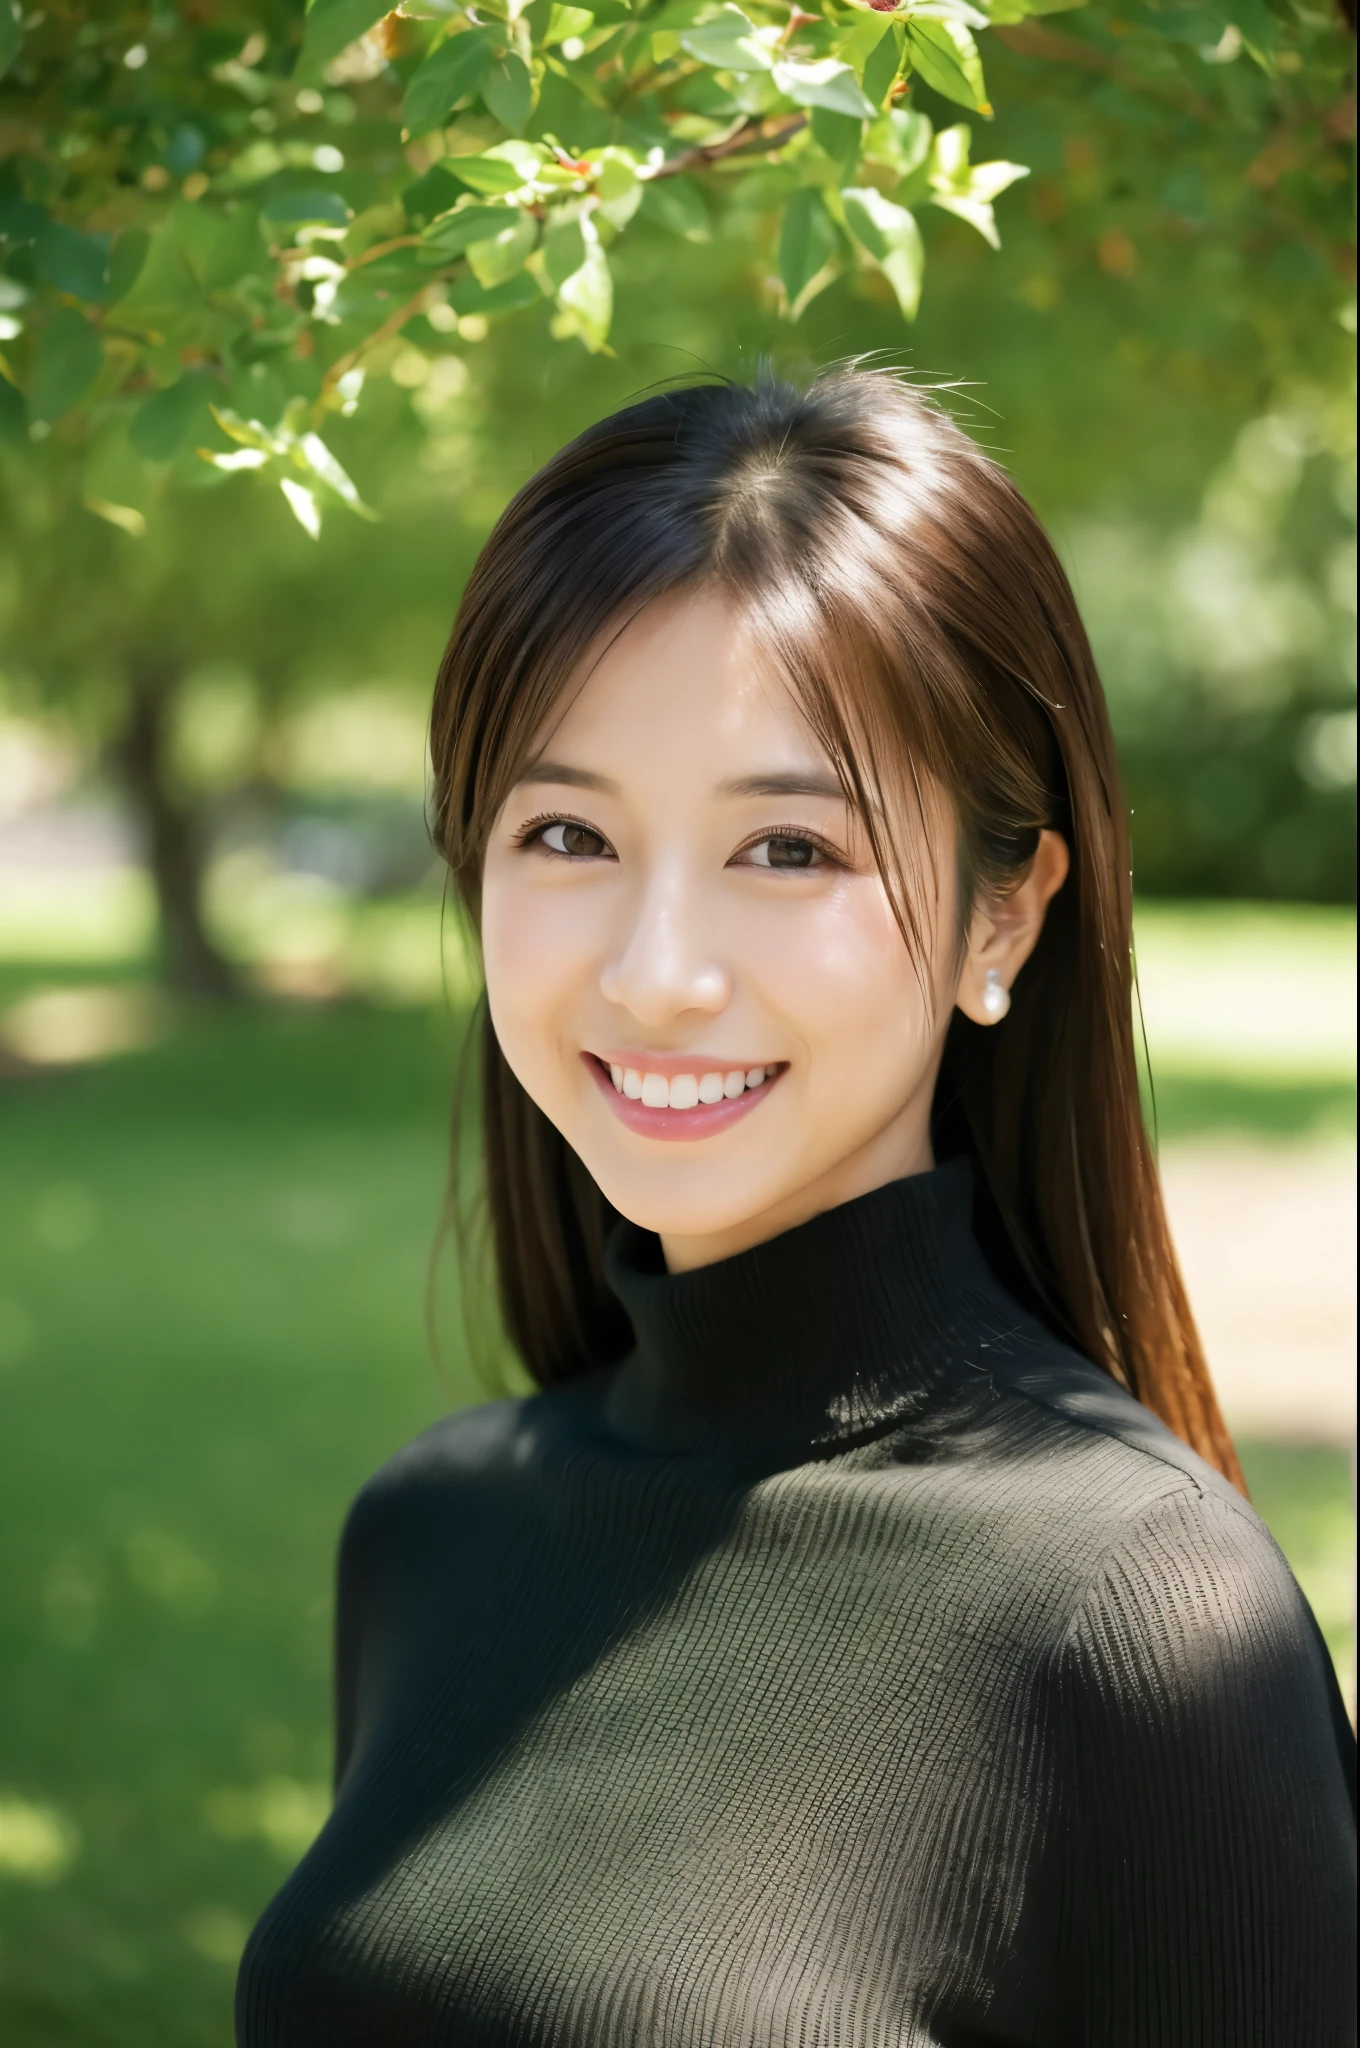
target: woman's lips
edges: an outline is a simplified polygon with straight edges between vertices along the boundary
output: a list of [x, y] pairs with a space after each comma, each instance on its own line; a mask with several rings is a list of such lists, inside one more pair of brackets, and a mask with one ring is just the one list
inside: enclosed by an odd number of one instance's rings
[[[658, 1107], [616, 1090], [608, 1065], [598, 1056], [585, 1052], [583, 1058], [601, 1092], [622, 1123], [640, 1136], [671, 1141], [693, 1141], [716, 1135], [742, 1118], [767, 1097], [786, 1069], [782, 1066], [768, 1067], [763, 1081], [754, 1086], [744, 1086], [742, 1094], [712, 1102], [701, 1101], [689, 1108]], [[673, 1068], [677, 1063], [672, 1055], [665, 1063]], [[692, 1064], [686, 1071], [696, 1071]]]

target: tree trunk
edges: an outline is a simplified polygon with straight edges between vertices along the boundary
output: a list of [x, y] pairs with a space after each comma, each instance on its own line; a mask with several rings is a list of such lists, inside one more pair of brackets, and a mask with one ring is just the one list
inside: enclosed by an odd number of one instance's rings
[[157, 900], [164, 973], [168, 984], [175, 992], [195, 998], [228, 999], [240, 993], [235, 974], [207, 933], [202, 914], [204, 851], [198, 821], [190, 809], [173, 795], [167, 780], [165, 757], [167, 715], [172, 695], [172, 679], [164, 673], [148, 668], [133, 674], [129, 717], [116, 751], [118, 763], [143, 826], [147, 859]]

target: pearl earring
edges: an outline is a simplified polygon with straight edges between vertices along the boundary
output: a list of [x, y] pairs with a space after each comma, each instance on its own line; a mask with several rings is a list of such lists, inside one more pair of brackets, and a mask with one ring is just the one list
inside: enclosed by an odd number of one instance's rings
[[1011, 1005], [1010, 993], [1003, 984], [998, 969], [989, 969], [986, 973], [982, 999], [982, 1006], [989, 1023], [999, 1023], [1007, 1014]]

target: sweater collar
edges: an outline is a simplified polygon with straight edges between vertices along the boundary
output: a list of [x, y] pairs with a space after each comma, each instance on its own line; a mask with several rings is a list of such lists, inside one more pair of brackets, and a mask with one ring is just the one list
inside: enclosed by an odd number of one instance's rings
[[988, 1269], [971, 1230], [973, 1183], [970, 1162], [957, 1158], [931, 1171], [890, 1183], [735, 1256], [683, 1274], [666, 1273], [657, 1237], [623, 1222], [611, 1237], [605, 1271], [633, 1324], [636, 1347], [612, 1376], [605, 1419], [615, 1434], [648, 1450], [770, 1453], [786, 1459], [846, 1447], [920, 1413], [940, 1388], [1024, 1317]]

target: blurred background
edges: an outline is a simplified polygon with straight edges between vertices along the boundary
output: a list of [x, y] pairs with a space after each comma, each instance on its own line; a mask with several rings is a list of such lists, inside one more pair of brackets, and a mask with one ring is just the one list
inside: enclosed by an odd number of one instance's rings
[[244, 1934], [327, 1811], [331, 1559], [345, 1504], [378, 1462], [445, 1408], [479, 1396], [445, 1281], [438, 1367], [424, 1330], [424, 1288], [443, 1190], [450, 1074], [475, 982], [424, 831], [425, 721], [433, 673], [463, 580], [494, 517], [527, 473], [576, 429], [656, 379], [709, 370], [745, 375], [765, 353], [793, 372], [870, 350], [947, 389], [946, 400], [1037, 503], [1069, 564], [1106, 678], [1133, 806], [1138, 959], [1156, 1126], [1174, 1226], [1218, 1383], [1255, 1498], [1307, 1590], [1353, 1702], [1355, 493], [1350, 311], [1334, 254], [1299, 234], [1261, 245], [1239, 206], [1293, 176], [1289, 137], [1265, 127], [1250, 147], [1201, 131], [1165, 161], [1105, 76], [1055, 74], [1004, 50], [988, 62], [999, 112], [988, 149], [1032, 165], [994, 254], [960, 221], [933, 231], [926, 302], [910, 331], [873, 276], [837, 282], [789, 329], [741, 218], [644, 221], [619, 255], [612, 354], [548, 338], [546, 308], [436, 346], [418, 323], [376, 353], [372, 402], [335, 440], [378, 521], [331, 521], [316, 542], [247, 477], [192, 491], [141, 534], [80, 508], [24, 448], [0, 449], [0, 2032], [15, 2048], [222, 2046]]

